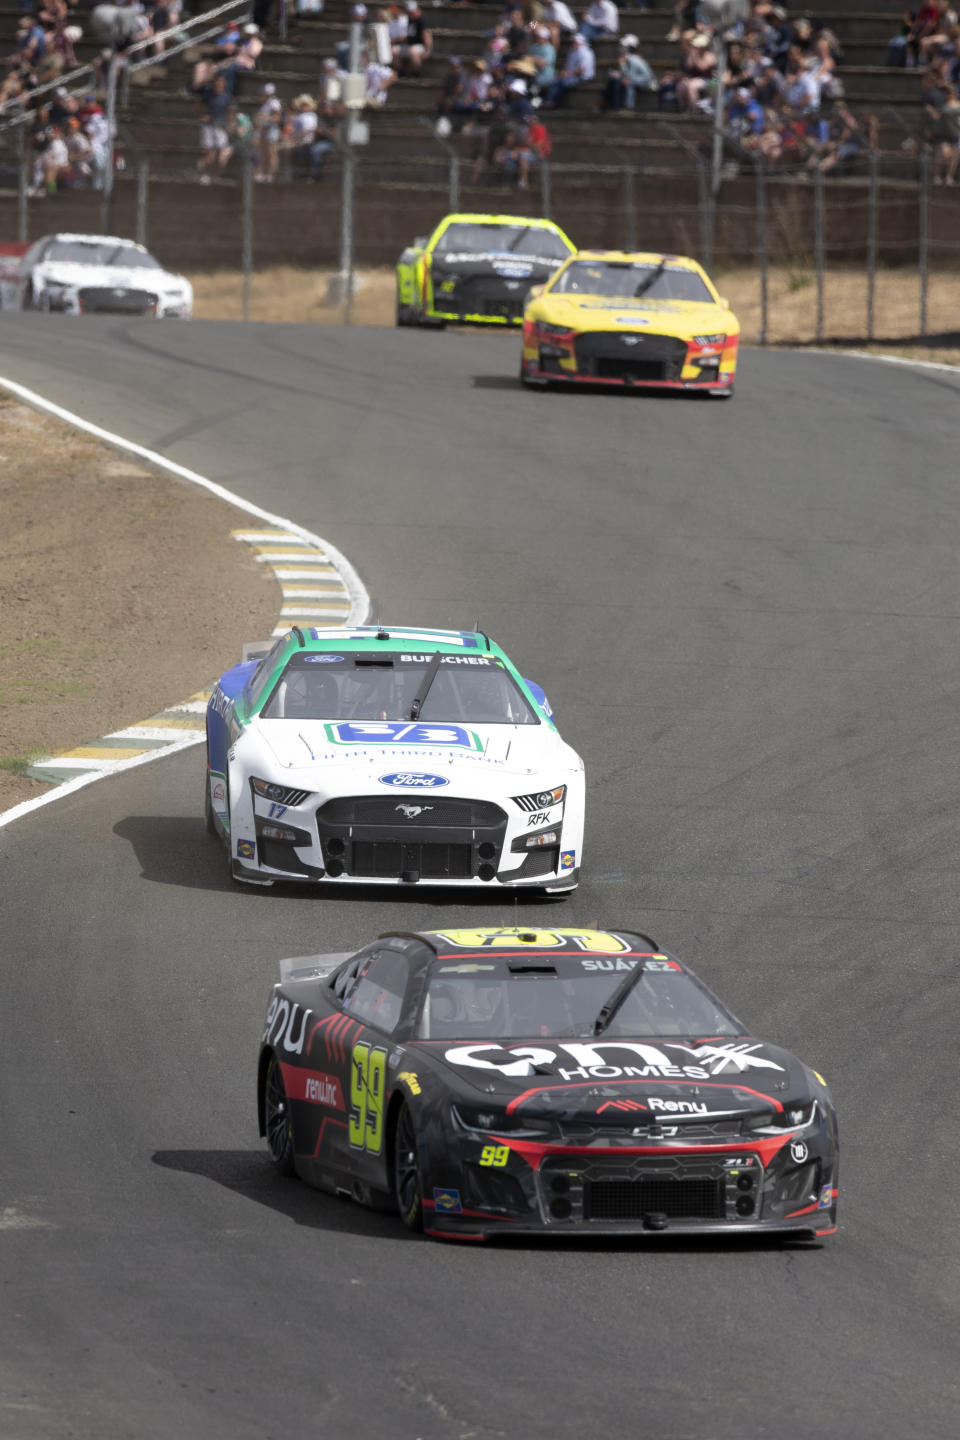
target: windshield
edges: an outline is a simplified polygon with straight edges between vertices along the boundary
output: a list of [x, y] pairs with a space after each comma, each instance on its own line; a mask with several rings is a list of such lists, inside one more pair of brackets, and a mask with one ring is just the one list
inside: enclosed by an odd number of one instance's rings
[[556, 232], [522, 225], [471, 223], [458, 223], [450, 226], [442, 235], [434, 248], [434, 253], [440, 255], [457, 253], [484, 254], [492, 251], [509, 252], [519, 256], [563, 260], [572, 252]]
[[702, 279], [695, 271], [681, 266], [648, 262], [578, 261], [573, 261], [557, 278], [550, 293], [581, 294], [623, 298], [645, 298], [691, 301], [715, 304], [715, 299]]
[[157, 261], [147, 252], [133, 246], [97, 241], [55, 241], [44, 254], [44, 260], [104, 266], [118, 265], [127, 268], [160, 269]]
[[431, 679], [429, 673], [434, 654], [396, 654], [375, 659], [366, 654], [312, 654], [294, 653], [261, 713], [265, 719], [393, 721], [406, 720], [503, 724], [537, 724], [540, 720], [499, 657], [443, 655]]
[[[489, 952], [471, 957], [462, 964], [440, 965], [431, 974], [421, 1014], [418, 1038], [506, 1040], [557, 1037], [593, 1038], [599, 1014], [629, 972], [611, 967], [643, 964], [644, 970], [603, 1031], [604, 1037], [733, 1036], [743, 1033], [739, 1023], [676, 962], [659, 957], [640, 960], [556, 959], [552, 964], [545, 955], [531, 960], [536, 969], [510, 968], [510, 961], [492, 962]], [[611, 970], [594, 968], [605, 962]]]

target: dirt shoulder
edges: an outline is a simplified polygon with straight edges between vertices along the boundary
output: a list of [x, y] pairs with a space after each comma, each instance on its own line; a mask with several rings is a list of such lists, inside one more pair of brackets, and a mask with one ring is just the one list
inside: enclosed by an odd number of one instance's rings
[[146, 718], [202, 689], [239, 657], [242, 642], [270, 634], [283, 604], [275, 576], [230, 534], [248, 522], [242, 511], [186, 483], [150, 471], [101, 443], [32, 410], [0, 392], [0, 813], [50, 788], [19, 773], [27, 760], [76, 745]]

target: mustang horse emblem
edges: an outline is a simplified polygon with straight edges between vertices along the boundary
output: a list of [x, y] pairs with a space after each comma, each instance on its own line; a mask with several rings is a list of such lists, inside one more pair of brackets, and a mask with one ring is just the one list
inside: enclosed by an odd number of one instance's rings
[[431, 811], [436, 807], [430, 806], [423, 806], [407, 804], [398, 804], [395, 808], [397, 812], [401, 813], [408, 820], [413, 819], [427, 811]]

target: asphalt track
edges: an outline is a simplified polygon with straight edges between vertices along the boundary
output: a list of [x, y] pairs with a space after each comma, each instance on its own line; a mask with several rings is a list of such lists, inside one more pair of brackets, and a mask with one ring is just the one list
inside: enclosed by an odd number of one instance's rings
[[231, 890], [220, 850], [203, 835], [198, 749], [94, 785], [1, 829], [3, 963], [0, 972], [0, 1432], [6, 1440], [214, 1440], [641, 1436], [656, 1440], [954, 1439], [960, 1429], [957, 1369], [960, 1203], [956, 1155], [960, 845], [956, 817], [956, 640], [960, 606], [956, 379], [836, 357], [746, 352], [733, 404], [646, 397], [524, 394], [516, 386], [512, 337], [261, 326], [87, 322], [3, 316], [0, 371], [331, 539], [353, 562], [388, 621], [459, 626], [479, 620], [548, 691], [566, 734], [588, 760], [585, 883], [567, 904], [519, 910], [554, 922], [640, 925], [688, 959], [756, 1031], [797, 1051], [831, 1080], [844, 1139], [840, 1233], [818, 1248], [680, 1241], [462, 1247], [410, 1239], [397, 1222], [273, 1177], [256, 1133], [252, 1080], [263, 1006], [281, 955], [350, 948], [382, 929], [454, 922], [513, 923], [513, 905], [485, 899], [440, 908], [428, 892], [385, 898]]

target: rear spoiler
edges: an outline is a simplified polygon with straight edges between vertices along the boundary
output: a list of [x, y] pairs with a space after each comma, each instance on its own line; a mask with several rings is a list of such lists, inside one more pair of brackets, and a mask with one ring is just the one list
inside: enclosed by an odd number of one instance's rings
[[245, 642], [242, 647], [242, 661], [247, 662], [253, 660], [259, 660], [268, 654], [272, 646], [271, 640], [262, 642]]

